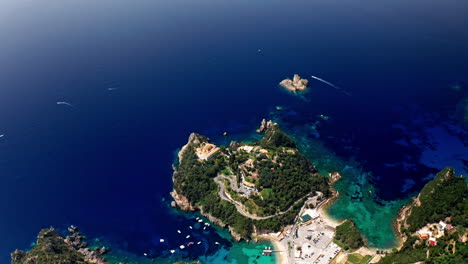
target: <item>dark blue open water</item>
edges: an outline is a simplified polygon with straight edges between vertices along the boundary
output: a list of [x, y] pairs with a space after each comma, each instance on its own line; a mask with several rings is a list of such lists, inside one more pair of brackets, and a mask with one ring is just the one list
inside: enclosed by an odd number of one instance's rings
[[[98, 237], [137, 255], [150, 251], [157, 256], [182, 243], [175, 230], [184, 228], [192, 221], [168, 208], [172, 169], [176, 149], [185, 143], [190, 132], [196, 131], [216, 139], [224, 130], [234, 135], [251, 133], [262, 118], [279, 105], [287, 109], [281, 115], [282, 124], [293, 133], [302, 129], [311, 139], [317, 137], [330, 151], [343, 158], [356, 160], [374, 176], [367, 180], [373, 183], [381, 200], [402, 199], [419, 190], [438, 169], [447, 165], [455, 166], [458, 173], [467, 173], [466, 133], [462, 121], [466, 113], [466, 88], [468, 81], [468, 2], [463, 0], [367, 1], [213, 1], [57, 1], [10, 1], [0, 3], [0, 134], [6, 135], [0, 139], [0, 263], [8, 263], [8, 253], [17, 248], [27, 248], [40, 228], [76, 224], [90, 237]], [[311, 91], [301, 98], [280, 91], [276, 83], [297, 72], [311, 81]], [[346, 97], [327, 85], [310, 79], [310, 75], [321, 77], [352, 93]], [[211, 243], [218, 240], [229, 250], [231, 244], [213, 231], [200, 237]], [[219, 248], [213, 247], [188, 251], [191, 257], [214, 254]], [[317, 120], [317, 113], [333, 117], [329, 122], [321, 122], [316, 132], [309, 126]], [[159, 238], [166, 238], [168, 244], [163, 247], [158, 244]], [[67, 101], [74, 106], [57, 105], [56, 101]]]

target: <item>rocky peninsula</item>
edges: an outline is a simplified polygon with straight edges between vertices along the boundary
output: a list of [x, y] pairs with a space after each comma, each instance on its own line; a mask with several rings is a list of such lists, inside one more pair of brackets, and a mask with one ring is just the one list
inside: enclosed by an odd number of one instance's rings
[[220, 226], [229, 228], [236, 241], [242, 239], [249, 240], [255, 238], [257, 234], [281, 231], [284, 226], [292, 224], [306, 201], [318, 193], [325, 197], [330, 196], [329, 182], [327, 177], [319, 174], [316, 168], [298, 150], [295, 142], [285, 133], [281, 130], [278, 124], [271, 121], [263, 120], [261, 125], [257, 132], [264, 135], [260, 141], [248, 143], [231, 142], [229, 146], [216, 146], [205, 137], [195, 133], [191, 134], [187, 143], [178, 154], [178, 163], [173, 166], [174, 170], [173, 177], [174, 189], [171, 194], [174, 199], [172, 204], [183, 210], [191, 211], [198, 210], [216, 224]]
[[305, 92], [308, 88], [308, 80], [306, 79], [301, 79], [301, 78], [298, 74], [294, 74], [293, 79], [294, 80], [292, 80], [288, 78], [283, 80], [279, 83], [280, 85], [281, 86], [288, 91], [296, 93], [299, 92]]
[[50, 228], [41, 230], [38, 235], [35, 245], [27, 252], [20, 250], [16, 250], [11, 254], [12, 264], [62, 264], [66, 263], [81, 264], [106, 264], [104, 254], [108, 251], [105, 247], [93, 249], [88, 248], [84, 238], [75, 226], [70, 226], [68, 229], [70, 235], [64, 237], [52, 227]]
[[398, 263], [466, 263], [468, 255], [468, 189], [465, 177], [461, 177], [457, 176], [452, 168], [448, 167], [438, 173], [435, 178], [426, 184], [417, 197], [413, 198], [412, 202], [401, 209], [398, 216], [395, 220], [395, 227], [399, 234], [401, 240], [401, 244], [399, 248], [389, 252], [384, 253], [382, 259], [379, 263], [385, 264]]

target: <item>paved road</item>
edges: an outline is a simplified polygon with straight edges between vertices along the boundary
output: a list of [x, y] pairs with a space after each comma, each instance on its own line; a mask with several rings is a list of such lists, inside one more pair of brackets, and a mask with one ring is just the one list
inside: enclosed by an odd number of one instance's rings
[[229, 202], [235, 205], [238, 212], [247, 217], [256, 220], [262, 220], [267, 219], [284, 214], [291, 210], [294, 206], [294, 205], [300, 201], [304, 198], [312, 194], [313, 193], [310, 193], [306, 195], [297, 201], [292, 205], [285, 211], [280, 212], [273, 215], [260, 217], [255, 215], [250, 214], [250, 213], [245, 210], [243, 205], [239, 202], [234, 200], [226, 191], [226, 188], [224, 183], [219, 180], [222, 178], [226, 179], [230, 181], [231, 185], [233, 185], [233, 179], [224, 175], [218, 175], [218, 176], [214, 178], [214, 181], [218, 184], [219, 188], [220, 186], [218, 194], [220, 198]]

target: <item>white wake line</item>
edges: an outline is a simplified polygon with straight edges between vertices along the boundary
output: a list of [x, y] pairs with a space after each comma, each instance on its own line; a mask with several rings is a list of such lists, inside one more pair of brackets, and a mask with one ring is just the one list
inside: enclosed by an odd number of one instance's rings
[[73, 107], [73, 105], [67, 102], [63, 101], [59, 101], [58, 103], [57, 101], [57, 105], [66, 105], [72, 107]]
[[323, 79], [315, 76], [311, 75], [311, 77], [330, 86], [340, 91], [349, 96], [351, 96], [351, 94], [345, 90], [338, 86], [334, 85], [334, 84]]

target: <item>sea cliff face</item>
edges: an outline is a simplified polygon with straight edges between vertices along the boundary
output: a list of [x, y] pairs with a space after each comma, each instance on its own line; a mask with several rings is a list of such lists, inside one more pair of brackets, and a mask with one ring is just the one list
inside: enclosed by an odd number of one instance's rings
[[84, 237], [81, 235], [76, 227], [72, 226], [68, 228], [70, 235], [64, 237], [53, 228], [45, 229], [41, 230], [39, 234], [35, 245], [30, 251], [26, 252], [20, 250], [16, 250], [11, 254], [12, 264], [62, 264], [66, 263], [81, 264], [106, 264], [105, 259], [103, 256], [107, 251], [105, 247], [92, 250], [87, 248], [87, 244], [83, 241]]
[[[226, 224], [220, 219], [213, 216], [209, 213], [203, 210], [203, 206], [192, 205], [188, 198], [184, 195], [177, 192], [176, 188], [174, 187], [173, 191], [169, 194], [174, 198], [172, 205], [184, 211], [199, 211], [204, 216], [211, 222], [223, 228], [228, 228], [232, 236], [235, 241], [239, 241], [243, 238], [241, 235], [233, 230], [233, 228]], [[181, 149], [178, 153], [178, 164], [182, 163], [184, 159], [184, 155], [189, 149], [194, 147], [202, 143], [207, 142], [206, 138], [200, 135], [195, 133], [191, 133], [188, 142]], [[174, 186], [176, 185], [177, 177], [177, 166], [173, 166], [174, 173], [172, 178]]]
[[406, 230], [413, 232], [425, 225], [430, 221], [437, 221], [442, 220], [446, 217], [455, 217], [455, 220], [462, 222], [462, 219], [466, 218], [468, 212], [463, 212], [467, 203], [467, 191], [465, 178], [456, 176], [453, 168], [448, 167], [438, 173], [435, 178], [426, 184], [417, 197], [413, 198], [411, 203], [401, 209], [395, 221], [399, 232]]
[[468, 246], [465, 239], [468, 235], [468, 188], [464, 177], [458, 177], [452, 168], [446, 168], [438, 173], [435, 178], [426, 184], [417, 197], [413, 198], [411, 203], [401, 209], [394, 223], [401, 240], [401, 243], [398, 249], [386, 255], [379, 263], [414, 263], [419, 261], [426, 263], [465, 263]]

